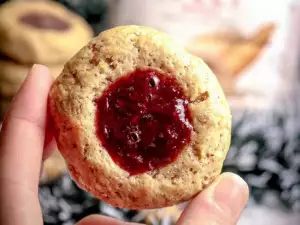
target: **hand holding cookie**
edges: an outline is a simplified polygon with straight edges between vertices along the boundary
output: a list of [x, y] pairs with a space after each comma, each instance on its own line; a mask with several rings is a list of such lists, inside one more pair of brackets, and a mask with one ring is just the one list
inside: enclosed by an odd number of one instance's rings
[[[35, 66], [31, 71], [24, 84], [15, 99], [7, 115], [1, 135], [0, 142], [0, 163], [1, 167], [0, 174], [0, 224], [13, 225], [42, 225], [43, 223], [38, 197], [38, 183], [41, 167], [43, 155], [43, 148], [50, 142], [45, 140], [47, 96], [52, 81], [48, 71], [45, 67]], [[201, 221], [201, 224], [212, 224], [235, 225], [248, 197], [248, 192], [247, 185], [238, 176], [231, 174], [223, 174], [217, 178], [215, 182], [209, 186], [200, 194], [193, 199], [179, 219], [176, 225], [183, 225], [194, 224]], [[89, 216], [77, 224], [80, 225], [130, 225], [121, 221], [101, 216]], [[46, 140], [51, 140], [52, 131], [48, 129]], [[44, 156], [49, 155], [49, 152], [44, 152]], [[26, 104], [29, 98], [31, 105]]]
[[[21, 89], [17, 95], [8, 113], [1, 133], [0, 148], [0, 181], [1, 185], [0, 192], [0, 224], [12, 225], [43, 224], [38, 197], [38, 185], [41, 162], [43, 157], [43, 153], [42, 149], [47, 146], [52, 137], [53, 131], [48, 129], [45, 132], [47, 124], [46, 121], [47, 96], [52, 80], [47, 68], [39, 66], [35, 66], [31, 71]], [[195, 221], [201, 221], [201, 224], [211, 224], [234, 225], [238, 218], [247, 200], [248, 194], [247, 186], [240, 178], [235, 175], [229, 174], [224, 174], [219, 177], [199, 195], [192, 201], [181, 216], [177, 224], [180, 225], [195, 224]], [[108, 218], [100, 216], [90, 216], [81, 221], [79, 225], [94, 225], [98, 224], [107, 225], [123, 225], [127, 224]], [[138, 201], [147, 201], [144, 196], [140, 196]], [[26, 104], [30, 99], [31, 105]], [[50, 154], [44, 151], [45, 156]], [[30, 201], [30, 207], [27, 206]]]

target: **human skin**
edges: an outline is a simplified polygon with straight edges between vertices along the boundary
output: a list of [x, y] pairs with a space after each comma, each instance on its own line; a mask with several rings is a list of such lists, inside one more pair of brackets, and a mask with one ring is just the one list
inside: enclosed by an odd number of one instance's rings
[[[0, 224], [11, 225], [42, 225], [43, 222], [41, 209], [38, 198], [38, 187], [41, 168], [42, 163], [51, 153], [49, 146], [53, 139], [53, 135], [51, 123], [47, 114], [47, 102], [48, 94], [52, 81], [51, 76], [47, 67], [40, 65], [34, 65], [12, 103], [3, 123], [0, 140]], [[194, 198], [188, 205], [179, 219], [176, 225], [234, 225], [236, 224], [247, 201], [249, 193], [247, 184], [237, 175], [229, 173], [223, 173], [214, 182]], [[127, 223], [110, 218], [98, 215], [91, 215], [78, 222], [77, 225], [129, 225], [132, 223]]]

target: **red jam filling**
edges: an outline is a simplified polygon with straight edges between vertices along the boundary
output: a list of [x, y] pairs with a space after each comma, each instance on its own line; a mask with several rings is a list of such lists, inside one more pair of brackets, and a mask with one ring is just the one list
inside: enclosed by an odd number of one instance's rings
[[190, 141], [192, 128], [188, 102], [181, 88], [174, 78], [164, 75], [157, 71], [156, 70], [137, 70], [119, 79], [110, 85], [100, 98], [95, 100], [96, 108], [96, 127], [98, 138], [113, 160], [118, 166], [127, 171], [131, 175], [139, 174], [163, 167], [175, 161], [181, 152]]

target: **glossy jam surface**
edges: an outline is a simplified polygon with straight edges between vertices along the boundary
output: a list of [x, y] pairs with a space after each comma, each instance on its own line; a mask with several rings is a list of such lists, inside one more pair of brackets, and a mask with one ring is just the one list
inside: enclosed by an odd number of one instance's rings
[[115, 163], [125, 170], [131, 175], [134, 175], [160, 168], [169, 164], [175, 161], [181, 152], [190, 141], [192, 128], [190, 114], [188, 106], [188, 101], [185, 97], [181, 88], [175, 80], [154, 70], [137, 70], [132, 73], [119, 79], [110, 85], [100, 98], [95, 100], [96, 108], [96, 128], [98, 137], [105, 148]]

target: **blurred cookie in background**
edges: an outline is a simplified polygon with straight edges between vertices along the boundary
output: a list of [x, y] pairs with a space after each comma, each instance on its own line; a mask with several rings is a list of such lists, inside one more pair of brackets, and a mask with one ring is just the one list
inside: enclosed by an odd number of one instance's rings
[[76, 52], [91, 39], [93, 35], [92, 30], [83, 18], [70, 11], [61, 4], [50, 1], [9, 1], [1, 5], [0, 10], [0, 50], [1, 54], [0, 59], [0, 99], [1, 103], [0, 114], [1, 120], [7, 108], [7, 106], [19, 88], [26, 76], [30, 67], [35, 63], [43, 64], [49, 67], [54, 78], [62, 71], [64, 63]]
[[2, 121], [9, 106], [11, 101], [11, 99], [7, 99], [2, 97], [0, 97], [0, 113], [1, 121]]
[[109, 3], [108, 5], [109, 0], [75, 0], [77, 1], [71, 0], [52, 0], [62, 4], [69, 9], [75, 13], [81, 16], [89, 23], [93, 30], [95, 36], [99, 34], [101, 32], [109, 27]]
[[62, 175], [67, 171], [67, 167], [65, 161], [58, 150], [56, 144], [54, 140], [51, 144], [50, 149], [51, 147], [53, 152], [51, 156], [44, 161], [40, 179], [40, 184], [43, 184], [51, 182], [55, 180]]
[[92, 29], [84, 19], [78, 15], [70, 11], [60, 4], [52, 1], [10, 1], [0, 6], [0, 51], [5, 55], [23, 64], [37, 63], [46, 64], [55, 64], [64, 62], [70, 58], [83, 46], [90, 40], [93, 35]]
[[[31, 67], [31, 65], [26, 65], [20, 64], [8, 58], [1, 56], [0, 57], [0, 112], [0, 119], [2, 120], [6, 111], [7, 111], [10, 102], [14, 96], [18, 91], [21, 85], [26, 77], [28, 72]], [[59, 65], [59, 64], [55, 65], [47, 65], [53, 78], [55, 78], [59, 75], [63, 68], [63, 64]]]

